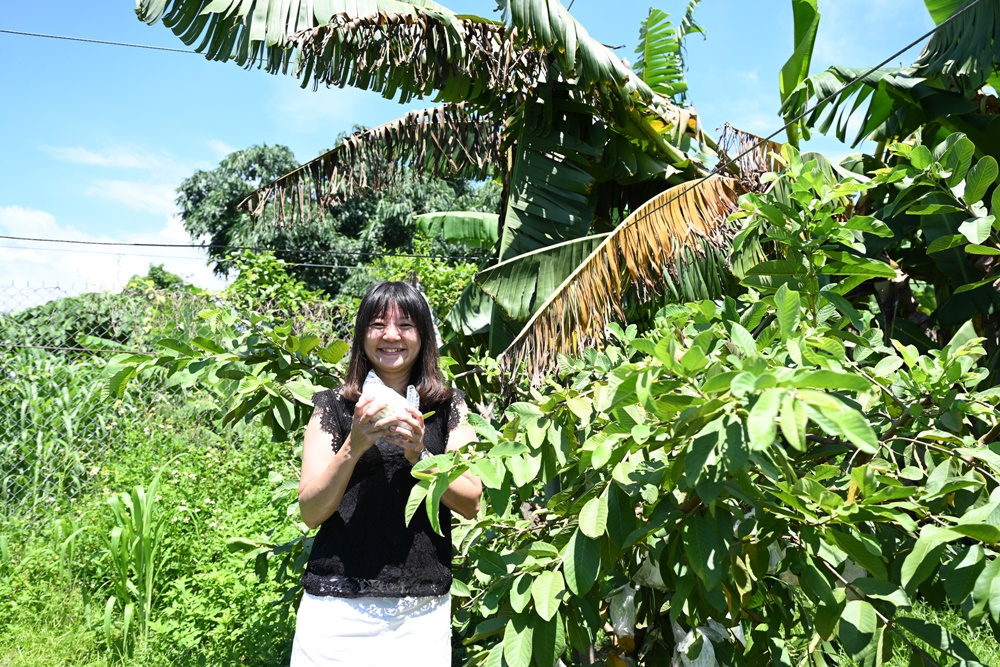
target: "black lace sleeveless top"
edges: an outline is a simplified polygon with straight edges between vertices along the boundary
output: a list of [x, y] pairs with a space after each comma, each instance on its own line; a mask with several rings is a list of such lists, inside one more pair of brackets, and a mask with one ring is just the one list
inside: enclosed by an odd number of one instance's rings
[[[422, 597], [448, 594], [451, 586], [451, 512], [444, 504], [439, 505], [440, 526], [444, 535], [438, 536], [432, 528], [423, 505], [416, 511], [409, 526], [405, 525], [404, 513], [410, 490], [417, 483], [401, 447], [380, 439], [357, 462], [337, 511], [322, 524], [315, 538], [302, 583], [306, 591], [312, 595], [350, 598], [365, 597]], [[322, 429], [333, 435], [333, 447], [336, 452], [350, 433], [355, 403], [345, 400], [337, 389], [316, 393], [312, 401], [320, 414]], [[420, 406], [423, 412], [435, 411], [425, 421], [424, 447], [432, 454], [444, 454], [449, 433], [463, 416], [464, 395], [456, 390], [451, 401], [438, 406]]]

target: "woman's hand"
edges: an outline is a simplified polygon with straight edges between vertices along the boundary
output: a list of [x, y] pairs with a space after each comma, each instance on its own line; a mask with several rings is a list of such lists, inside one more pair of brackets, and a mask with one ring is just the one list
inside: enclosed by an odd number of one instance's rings
[[419, 410], [411, 406], [407, 406], [406, 413], [396, 418], [389, 428], [391, 432], [386, 439], [390, 442], [403, 448], [406, 459], [413, 465], [419, 461], [421, 453], [425, 450], [423, 441], [425, 429], [423, 417]]
[[359, 456], [372, 447], [378, 439], [391, 435], [390, 426], [399, 421], [395, 415], [379, 419], [378, 413], [389, 405], [387, 401], [376, 398], [362, 397], [355, 407], [350, 438], [351, 449]]

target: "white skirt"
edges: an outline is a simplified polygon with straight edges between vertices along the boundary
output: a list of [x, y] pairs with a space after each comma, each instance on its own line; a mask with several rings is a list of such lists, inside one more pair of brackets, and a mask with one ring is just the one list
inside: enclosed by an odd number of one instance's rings
[[341, 665], [355, 667], [385, 667], [395, 665], [412, 665], [422, 667], [449, 667], [451, 663], [451, 595], [414, 598], [383, 598], [365, 597], [353, 599], [315, 596], [304, 593], [298, 611], [290, 667], [333, 667]]

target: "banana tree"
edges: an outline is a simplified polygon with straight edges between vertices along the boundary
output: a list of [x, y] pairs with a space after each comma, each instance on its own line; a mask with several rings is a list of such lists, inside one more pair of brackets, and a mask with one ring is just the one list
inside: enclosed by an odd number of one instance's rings
[[[1000, 59], [1000, 42], [995, 38], [1000, 30], [1000, 9], [995, 2], [968, 0], [924, 0], [928, 11], [939, 28], [929, 40], [915, 62], [906, 68], [885, 67], [869, 72], [867, 68], [831, 67], [825, 71], [803, 79], [791, 90], [782, 92], [783, 114], [790, 119], [809, 111], [794, 127], [808, 137], [811, 129], [826, 133], [833, 131], [838, 138], [856, 145], [866, 138], [883, 144], [893, 139], [902, 139], [919, 130], [927, 145], [936, 143], [952, 132], [963, 132], [972, 139], [981, 153], [1000, 157], [1000, 139], [996, 130], [996, 104], [990, 104], [983, 87], [988, 84], [996, 90], [1000, 80], [995, 72]], [[813, 41], [804, 42], [806, 67]], [[851, 128], [861, 125], [853, 137], [849, 137], [849, 120]]]
[[[430, 97], [438, 106], [348, 138], [340, 146], [261, 189], [245, 203], [249, 211], [282, 224], [307, 224], [312, 211], [339, 198], [380, 189], [405, 168], [444, 177], [495, 178], [503, 184], [502, 204], [496, 224], [495, 266], [483, 272], [464, 300], [467, 308], [454, 308], [455, 327], [466, 333], [484, 329], [484, 294], [497, 299], [488, 303], [490, 350], [498, 354], [508, 349], [534, 314], [613, 230], [643, 203], [666, 190], [709, 174], [702, 156], [717, 147], [702, 131], [694, 110], [678, 105], [685, 91], [681, 43], [685, 35], [701, 31], [693, 20], [694, 0], [677, 30], [655, 9], [643, 24], [636, 71], [596, 40], [556, 1], [500, 2], [501, 20], [457, 14], [430, 1], [374, 0], [315, 0], [309, 3], [259, 0], [141, 0], [137, 11], [142, 21], [161, 22], [210, 58], [297, 76], [304, 86], [354, 86], [403, 102]], [[656, 234], [678, 234], [668, 242], [677, 254], [632, 257], [643, 262], [672, 262], [673, 271], [722, 246], [723, 233], [686, 235], [687, 223], [678, 217]], [[611, 281], [606, 291], [614, 312], [637, 293]], [[557, 327], [545, 349], [569, 350], [569, 338]], [[719, 275], [698, 281], [705, 296], [718, 292]], [[735, 201], [735, 190], [723, 188], [710, 196]], [[369, 169], [374, 154], [395, 169]], [[595, 327], [585, 340], [599, 344], [604, 331]], [[517, 309], [504, 300], [504, 294], [521, 294]], [[726, 204], [714, 201], [711, 211], [723, 211]], [[599, 290], [590, 290], [586, 298], [598, 299]], [[663, 264], [651, 273], [667, 275]], [[724, 215], [711, 224], [724, 227]]]

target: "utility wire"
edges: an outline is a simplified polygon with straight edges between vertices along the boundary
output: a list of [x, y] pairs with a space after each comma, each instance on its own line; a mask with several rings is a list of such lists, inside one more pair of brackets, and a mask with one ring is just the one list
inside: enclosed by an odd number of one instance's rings
[[[864, 72], [845, 84], [829, 95], [786, 122], [770, 135], [761, 139], [733, 158], [724, 163], [718, 165], [706, 175], [695, 180], [671, 199], [663, 204], [664, 206], [677, 200], [712, 177], [719, 175], [723, 169], [727, 169], [743, 157], [754, 151], [788, 128], [866, 77], [873, 73], [910, 49], [932, 36], [941, 29], [977, 5], [984, 0], [975, 0], [935, 27], [906, 46], [886, 58], [880, 63]], [[638, 218], [632, 222], [628, 226], [634, 225], [640, 222]]]
[[[44, 249], [25, 246], [16, 246], [0, 245], [0, 249], [21, 250], [45, 250], [51, 252], [57, 252], [120, 257], [133, 257], [149, 259], [196, 260], [201, 258], [189, 258], [172, 255], [153, 255], [137, 253], [91, 251], [72, 249], [48, 248]], [[285, 266], [293, 267], [323, 268], [355, 270], [367, 268], [364, 265], [339, 265], [315, 263], [299, 263], [286, 261]]]
[[391, 258], [411, 258], [462, 260], [479, 259], [475, 256], [469, 255], [450, 256], [446, 255], [398, 254], [367, 251], [346, 251], [338, 252], [322, 250], [282, 248], [216, 244], [181, 244], [111, 242], [27, 237], [0, 235], [0, 240], [87, 245], [109, 246], [116, 247], [137, 247], [195, 249], [206, 249], [213, 248], [217, 249], [248, 250], [256, 252], [278, 252], [345, 257], [368, 256]]
[[166, 47], [129, 43], [83, 38], [77, 37], [18, 31], [6, 29], [0, 29], [0, 33], [22, 36], [44, 38], [115, 46], [182, 53], [199, 54], [199, 51]]

